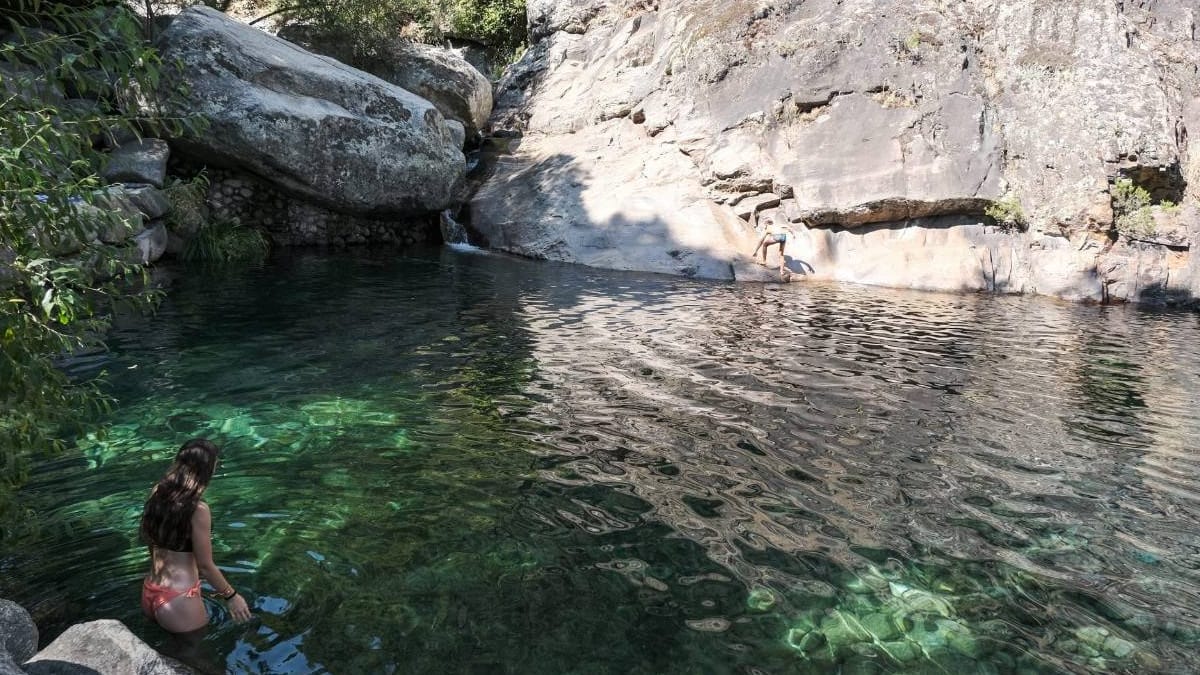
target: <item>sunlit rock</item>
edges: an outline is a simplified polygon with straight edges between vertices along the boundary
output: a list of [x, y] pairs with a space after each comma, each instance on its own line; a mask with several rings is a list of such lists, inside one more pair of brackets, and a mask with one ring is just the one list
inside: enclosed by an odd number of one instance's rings
[[[487, 245], [523, 255], [595, 266], [746, 280], [777, 280], [747, 259], [756, 233], [742, 218], [754, 213], [813, 226], [787, 246], [791, 279], [834, 280], [932, 290], [1044, 294], [1077, 301], [1188, 302], [1200, 295], [1200, 271], [1186, 251], [1173, 264], [1161, 260], [1191, 236], [1178, 224], [1164, 223], [1145, 251], [1118, 251], [1113, 265], [1108, 244], [1115, 238], [1112, 185], [1123, 176], [1148, 190], [1156, 204], [1196, 205], [1196, 192], [1185, 188], [1200, 172], [1189, 130], [1197, 124], [1200, 50], [1192, 35], [1194, 9], [1178, 0], [1154, 4], [990, 0], [947, 7], [929, 0], [885, 7], [875, 0], [780, 4], [665, 1], [651, 4], [543, 1], [528, 5], [532, 46], [499, 84], [491, 126], [521, 142], [500, 158], [470, 205]], [[997, 208], [1017, 209], [1021, 218], [1002, 226], [988, 213]], [[666, 263], [658, 252], [673, 249], [681, 257], [725, 264]], [[730, 222], [695, 208], [683, 223], [675, 215], [699, 204], [737, 219]]]
[[342, 213], [379, 216], [413, 215], [440, 211], [453, 203], [464, 174], [465, 159], [446, 126], [444, 117], [430, 102], [394, 85], [326, 57], [320, 57], [201, 5], [180, 12], [160, 38], [163, 60], [181, 62], [178, 84], [187, 85], [187, 96], [173, 102], [173, 112], [199, 115], [207, 123], [195, 133], [171, 140], [173, 145], [194, 159], [214, 165], [240, 169], [253, 174], [286, 193]]
[[48, 675], [65, 672], [112, 673], [153, 673], [157, 675], [190, 675], [192, 670], [155, 652], [119, 621], [111, 620], [98, 620], [72, 626], [65, 631], [49, 645], [24, 664], [25, 671], [30, 675]]
[[355, 50], [355, 39], [323, 35], [314, 26], [292, 25], [280, 29], [279, 36], [316, 53], [328, 56], [383, 79], [425, 99], [435, 105], [448, 121], [455, 121], [467, 138], [474, 141], [485, 124], [492, 109], [492, 85], [486, 76], [473, 66], [456, 50], [396, 38], [376, 43], [365, 53]]

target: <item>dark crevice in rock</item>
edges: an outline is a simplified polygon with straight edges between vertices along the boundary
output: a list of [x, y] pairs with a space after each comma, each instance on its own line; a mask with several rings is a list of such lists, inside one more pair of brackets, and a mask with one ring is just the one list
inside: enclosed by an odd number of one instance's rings
[[1117, 177], [1130, 180], [1134, 186], [1144, 189], [1149, 193], [1152, 204], [1161, 204], [1165, 202], [1180, 203], [1184, 196], [1187, 184], [1183, 176], [1179, 162], [1167, 165], [1157, 166], [1136, 165], [1124, 166], [1117, 169]]
[[885, 223], [903, 223], [924, 218], [956, 216], [981, 219], [988, 206], [992, 205], [993, 200], [982, 198], [960, 198], [936, 200], [916, 200], [898, 197], [884, 199], [840, 209], [815, 210], [807, 214], [807, 221], [814, 225], [827, 225], [844, 228]]

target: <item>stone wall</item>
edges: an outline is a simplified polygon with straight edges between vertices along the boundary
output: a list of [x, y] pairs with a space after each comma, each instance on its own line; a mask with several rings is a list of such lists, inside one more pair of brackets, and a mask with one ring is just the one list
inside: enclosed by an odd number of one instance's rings
[[409, 245], [436, 240], [439, 231], [436, 216], [402, 218], [374, 219], [337, 213], [300, 199], [288, 196], [250, 175], [234, 171], [213, 170], [211, 175], [208, 199], [212, 220], [235, 220], [244, 225], [260, 228], [268, 234], [274, 246], [327, 246], [338, 247], [372, 244]]

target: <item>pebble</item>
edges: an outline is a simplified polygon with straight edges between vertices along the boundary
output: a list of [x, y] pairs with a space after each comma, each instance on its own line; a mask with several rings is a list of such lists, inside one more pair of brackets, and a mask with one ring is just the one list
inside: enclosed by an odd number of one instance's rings
[[835, 609], [831, 614], [824, 619], [821, 624], [821, 631], [829, 643], [835, 647], [871, 640], [871, 636], [854, 616]]
[[1147, 671], [1160, 671], [1162, 668], [1162, 663], [1156, 656], [1147, 652], [1137, 652], [1134, 656], [1135, 660], [1140, 667]]
[[788, 631], [786, 639], [789, 646], [806, 654], [811, 653], [823, 646], [826, 641], [824, 636], [820, 632], [810, 631], [800, 628], [794, 628]]
[[1074, 632], [1079, 641], [1087, 645], [1094, 646], [1102, 645], [1109, 634], [1108, 630], [1099, 626], [1085, 626], [1076, 629]]

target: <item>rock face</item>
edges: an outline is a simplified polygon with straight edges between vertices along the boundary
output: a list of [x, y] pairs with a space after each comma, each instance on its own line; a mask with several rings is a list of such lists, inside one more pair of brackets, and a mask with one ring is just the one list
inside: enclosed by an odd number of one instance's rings
[[178, 112], [196, 113], [209, 122], [198, 134], [174, 142], [182, 152], [204, 163], [246, 170], [288, 193], [339, 212], [358, 215], [410, 215], [440, 211], [456, 199], [465, 169], [465, 158], [453, 141], [442, 114], [429, 102], [397, 86], [241, 24], [212, 9], [196, 6], [181, 12], [159, 39], [164, 61], [180, 60], [181, 76], [190, 91]]
[[473, 137], [485, 126], [493, 105], [491, 81], [455, 50], [397, 40], [381, 46], [369, 55], [355, 55], [349, 47], [350, 41], [315, 33], [310, 26], [297, 25], [281, 28], [279, 36], [316, 53], [328, 56], [367, 72], [428, 100], [449, 120], [456, 120], [463, 126], [469, 137]]
[[[1200, 280], [1190, 252], [1198, 226], [1193, 216], [1200, 191], [1200, 154], [1187, 138], [1188, 125], [1200, 125], [1200, 45], [1195, 25], [1199, 9], [1184, 0], [1138, 3], [1026, 0], [974, 0], [949, 6], [930, 0], [899, 5], [872, 0], [809, 0], [805, 2], [593, 0], [582, 2], [529, 1], [528, 16], [534, 46], [506, 75], [497, 93], [492, 127], [520, 137], [499, 159], [470, 204], [470, 227], [497, 249], [595, 265], [722, 277], [762, 278], [762, 268], [743, 264], [757, 237], [748, 225], [730, 221], [734, 213], [769, 215], [808, 225], [787, 251], [794, 268], [814, 277], [918, 288], [1031, 292], [1083, 300], [1184, 300], [1200, 296]], [[1114, 183], [1123, 178], [1145, 191], [1155, 224], [1181, 203], [1168, 237], [1142, 236], [1126, 228]], [[1000, 228], [984, 212], [1002, 206], [1019, 209], [1025, 228]], [[678, 251], [668, 260], [652, 251]]]
[[24, 664], [24, 671], [31, 675], [117, 673], [141, 675], [191, 675], [192, 671], [178, 663], [161, 656], [138, 638], [121, 623], [114, 620], [100, 620], [71, 626], [49, 645]]

